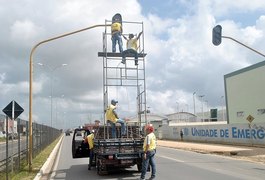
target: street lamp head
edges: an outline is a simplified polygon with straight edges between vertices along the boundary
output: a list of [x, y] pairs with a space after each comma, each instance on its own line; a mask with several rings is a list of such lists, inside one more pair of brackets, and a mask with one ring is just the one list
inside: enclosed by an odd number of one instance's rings
[[69, 64], [62, 64], [62, 66], [67, 66]]
[[43, 66], [45, 65], [41, 63], [37, 63], [38, 65]]

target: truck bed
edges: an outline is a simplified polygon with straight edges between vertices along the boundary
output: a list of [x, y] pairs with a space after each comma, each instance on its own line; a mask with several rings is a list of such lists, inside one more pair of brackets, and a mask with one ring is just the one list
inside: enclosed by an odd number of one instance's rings
[[[98, 128], [94, 128], [95, 132], [94, 146], [95, 160], [97, 168], [98, 174], [103, 174], [106, 172], [120, 168], [124, 168], [131, 167], [137, 165], [138, 170], [140, 171], [142, 162], [143, 146], [144, 139], [140, 136], [140, 130], [138, 126], [127, 126], [127, 133], [125, 138], [111, 138], [111, 127], [103, 126], [99, 126]], [[117, 137], [119, 137], [121, 128], [120, 126], [116, 126]]]
[[[94, 127], [95, 133], [95, 139], [113, 139], [111, 135], [111, 127], [110, 125], [106, 126], [108, 125], [104, 126], [96, 126]], [[127, 127], [126, 125], [126, 133], [127, 131], [125, 138], [141, 138], [140, 130], [139, 126], [132, 125], [128, 125]], [[119, 138], [121, 137], [121, 127], [120, 125], [116, 125], [116, 137]]]

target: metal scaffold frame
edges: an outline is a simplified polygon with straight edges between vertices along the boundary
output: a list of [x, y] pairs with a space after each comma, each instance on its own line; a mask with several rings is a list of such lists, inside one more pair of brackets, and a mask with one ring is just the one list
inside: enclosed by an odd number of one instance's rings
[[[123, 33], [126, 37], [128, 34], [128, 28], [134, 32], [142, 32], [142, 34], [138, 40], [138, 66], [134, 66], [134, 56], [130, 54], [126, 56], [126, 63], [121, 65], [122, 56], [123, 55], [119, 52], [112, 53], [111, 29], [108, 25], [113, 22], [109, 20], [105, 20], [105, 30], [103, 33], [103, 52], [98, 52], [98, 56], [102, 57], [103, 63], [103, 100], [104, 98], [103, 108], [105, 113], [109, 103], [110, 99], [109, 98], [109, 87], [119, 87], [123, 86], [127, 88], [127, 87], [131, 87], [135, 88], [137, 109], [136, 113], [138, 118], [138, 126], [143, 127], [147, 122], [147, 114], [146, 93], [145, 68], [145, 57], [146, 55], [144, 51], [144, 27], [143, 22], [130, 22], [122, 21], [123, 29]], [[104, 125], [107, 123], [104, 115]]]

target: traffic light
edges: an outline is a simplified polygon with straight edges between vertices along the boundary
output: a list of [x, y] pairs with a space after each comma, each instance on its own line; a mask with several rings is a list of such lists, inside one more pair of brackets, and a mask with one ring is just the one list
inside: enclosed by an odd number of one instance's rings
[[212, 31], [212, 43], [216, 46], [220, 45], [222, 40], [222, 29], [221, 25], [218, 25], [214, 27]]

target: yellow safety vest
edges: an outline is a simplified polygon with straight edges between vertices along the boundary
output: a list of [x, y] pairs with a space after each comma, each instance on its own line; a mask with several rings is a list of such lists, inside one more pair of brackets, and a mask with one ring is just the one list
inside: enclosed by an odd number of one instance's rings
[[137, 45], [138, 47], [137, 43], [137, 39], [135, 38], [131, 39], [130, 38], [127, 42], [127, 49], [132, 49], [136, 51], [137, 51]]
[[89, 149], [92, 149], [94, 146], [94, 134], [92, 133], [93, 134], [89, 134], [87, 137], [87, 141], [89, 145]]
[[149, 146], [148, 151], [155, 150], [156, 148], [156, 137], [154, 133], [153, 132], [149, 134], [145, 137], [144, 143], [143, 146], [144, 153], [145, 152], [147, 151], [146, 147], [149, 143]]
[[106, 119], [114, 123], [118, 122], [117, 121], [117, 119], [114, 113], [113, 114], [113, 110], [117, 109], [116, 108], [116, 106], [115, 106], [111, 104], [111, 105], [108, 106], [106, 113]]
[[121, 30], [121, 23], [116, 22], [111, 25], [111, 30], [112, 34], [116, 32], [121, 32], [122, 28]]

